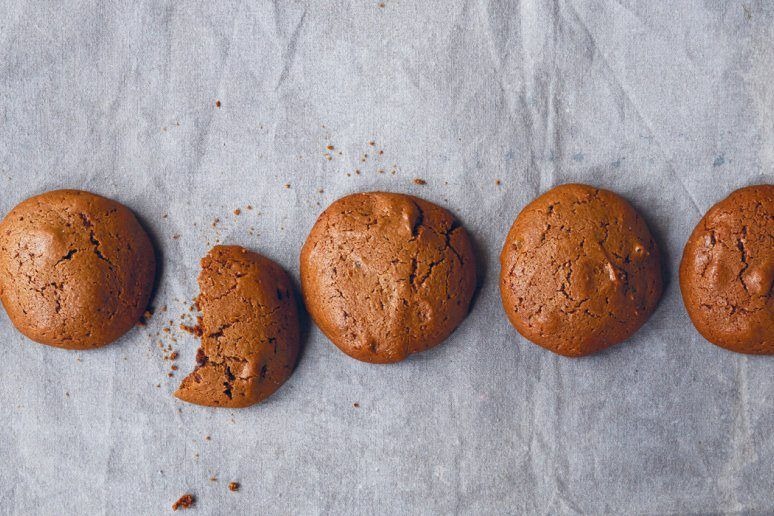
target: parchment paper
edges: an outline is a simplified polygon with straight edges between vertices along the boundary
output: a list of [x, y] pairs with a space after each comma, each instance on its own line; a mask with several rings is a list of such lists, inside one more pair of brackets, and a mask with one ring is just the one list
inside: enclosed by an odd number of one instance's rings
[[[0, 514], [163, 514], [186, 491], [198, 497], [195, 514], [620, 513], [774, 513], [774, 359], [734, 354], [710, 345], [694, 330], [682, 306], [675, 274], [684, 242], [704, 211], [737, 187], [774, 180], [774, 4], [764, 0], [656, 2], [613, 1], [401, 0], [265, 1], [236, 2], [112, 1], [23, 2], [0, 0], [0, 209], [4, 213], [31, 194], [62, 187], [83, 188], [117, 199], [132, 208], [153, 235], [163, 264], [150, 322], [104, 349], [69, 353], [29, 342], [0, 315]], [[269, 255], [298, 278], [298, 252], [317, 215], [327, 204], [348, 193], [374, 189], [409, 192], [446, 206], [458, 215], [476, 240], [482, 283], [470, 316], [445, 344], [394, 366], [367, 365], [347, 358], [309, 324], [303, 356], [292, 379], [266, 403], [244, 410], [212, 410], [184, 404], [170, 395], [193, 364], [198, 341], [176, 328], [197, 292], [198, 261], [216, 241], [240, 244]], [[621, 192], [643, 213], [663, 248], [669, 283], [657, 312], [630, 341], [587, 359], [560, 358], [524, 340], [508, 323], [500, 306], [497, 259], [508, 227], [525, 203], [552, 186], [569, 180], [589, 183]], [[159, 341], [181, 353], [173, 379]], [[241, 491], [228, 491], [229, 481], [241, 482]]]

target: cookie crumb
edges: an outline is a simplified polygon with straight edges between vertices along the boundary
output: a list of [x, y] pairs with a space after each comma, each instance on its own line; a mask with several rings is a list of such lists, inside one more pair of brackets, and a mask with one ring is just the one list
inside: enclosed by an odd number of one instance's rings
[[211, 482], [216, 482], [218, 480], [216, 476], [214, 476], [214, 475], [209, 478], [210, 483]]
[[181, 508], [184, 509], [188, 509], [194, 506], [196, 499], [192, 494], [189, 493], [182, 496], [172, 505], [172, 510], [176, 511]]
[[233, 214], [237, 216], [239, 216], [241, 213], [241, 209], [237, 208], [233, 210]]
[[292, 188], [291, 187], [290, 183], [286, 183], [284, 186], [284, 188], [288, 189]]
[[211, 440], [211, 436], [209, 435], [207, 435], [203, 438], [207, 441], [210, 441]]
[[247, 205], [246, 208], [248, 210], [252, 210], [253, 208], [253, 206], [251, 205]]
[[216, 100], [215, 104], [217, 108], [220, 108], [221, 106], [221, 102], [220, 100]]
[[233, 492], [235, 492], [239, 490], [240, 486], [241, 485], [237, 482], [230, 482], [228, 486], [229, 490]]
[[501, 181], [500, 179], [496, 179], [495, 182], [496, 185], [499, 186], [501, 185]]
[[197, 337], [201, 337], [203, 333], [202, 327], [199, 325], [192, 326], [180, 324], [180, 329]]
[[354, 404], [353, 402], [353, 407], [355, 408], [359, 408], [360, 406], [361, 405], [357, 402], [355, 402]]
[[336, 148], [332, 145], [327, 145], [326, 148], [328, 151], [332, 151]]
[[385, 3], [384, 2], [380, 2], [378, 5], [379, 8], [383, 8], [385, 7]]
[[414, 184], [419, 185], [426, 185], [427, 183], [426, 181], [420, 178], [415, 178], [413, 181]]

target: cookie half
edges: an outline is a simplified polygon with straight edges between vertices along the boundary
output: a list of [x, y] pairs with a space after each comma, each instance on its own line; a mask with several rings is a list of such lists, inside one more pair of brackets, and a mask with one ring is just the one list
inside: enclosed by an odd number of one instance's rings
[[330, 340], [345, 353], [358, 360], [375, 363], [393, 363], [437, 345], [447, 338], [467, 315], [476, 283], [475, 260], [470, 240], [465, 230], [448, 211], [423, 199], [396, 193], [372, 192], [351, 195], [336, 201], [320, 214], [301, 251], [301, 279], [306, 306], [316, 323]]
[[0, 223], [0, 298], [11, 320], [18, 330], [34, 341], [52, 346], [70, 349], [88, 349], [103, 346], [117, 339], [133, 327], [146, 309], [153, 286], [155, 271], [155, 257], [150, 239], [130, 210], [117, 202], [85, 191], [57, 190], [35, 196], [20, 203]]
[[266, 257], [238, 246], [215, 246], [201, 261], [202, 269], [198, 278], [200, 292], [196, 303], [201, 312], [198, 330], [201, 334], [201, 346], [197, 353], [197, 366], [182, 382], [175, 394], [177, 398], [197, 405], [237, 408], [250, 406], [269, 397], [291, 376], [298, 355], [300, 331], [296, 301], [290, 279], [282, 268]]
[[685, 306], [693, 323], [702, 336], [712, 343], [735, 352], [751, 354], [774, 354], [774, 299], [772, 293], [774, 282], [774, 185], [756, 185], [737, 190], [711, 208], [700, 221], [687, 241], [680, 266], [680, 285]]
[[566, 184], [554, 188], [531, 202], [517, 217], [506, 239], [501, 255], [500, 287], [503, 306], [510, 321], [520, 334], [534, 343], [561, 355], [573, 357], [588, 355], [625, 340], [644, 324], [654, 310], [662, 293], [662, 278], [658, 248], [645, 222], [629, 203], [613, 192], [580, 184]]

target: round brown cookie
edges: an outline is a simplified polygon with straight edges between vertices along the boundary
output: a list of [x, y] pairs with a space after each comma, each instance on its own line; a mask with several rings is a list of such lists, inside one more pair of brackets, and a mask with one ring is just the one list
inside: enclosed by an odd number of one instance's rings
[[475, 286], [475, 261], [472, 247], [466, 232], [448, 211], [427, 201], [404, 194], [374, 192], [354, 194], [337, 200], [320, 215], [303, 247], [300, 260], [303, 294], [310, 314], [321, 329], [342, 351], [359, 360], [375, 363], [389, 363], [401, 361], [411, 354], [429, 349], [446, 339], [467, 315]]
[[201, 346], [197, 353], [197, 367], [182, 382], [175, 395], [179, 399], [200, 405], [239, 408], [258, 403], [273, 394], [291, 375], [298, 355], [300, 335], [297, 307], [291, 282], [284, 270], [275, 263], [261, 255], [238, 246], [216, 246], [201, 261], [202, 269], [198, 278], [200, 290], [196, 303], [201, 312], [198, 329], [201, 334]]
[[662, 280], [658, 249], [645, 222], [628, 202], [612, 192], [578, 184], [559, 185], [539, 197], [522, 210], [513, 224], [502, 249], [500, 284], [503, 305], [511, 322], [525, 338], [560, 355], [575, 357], [588, 355], [627, 339], [646, 321], [655, 308], [662, 292]]
[[24, 335], [39, 343], [70, 349], [91, 349], [111, 343], [134, 326], [146, 308], [153, 285], [155, 270], [154, 252], [148, 236], [129, 209], [114, 201], [88, 192], [73, 190], [49, 191], [24, 201], [15, 207], [0, 223], [0, 298], [12, 322]]
[[774, 185], [758, 185], [737, 190], [711, 208], [700, 221], [686, 243], [680, 267], [680, 283], [684, 304], [694, 325], [704, 338], [717, 345], [736, 352], [754, 354], [774, 354], [774, 299], [771, 294], [774, 283]]

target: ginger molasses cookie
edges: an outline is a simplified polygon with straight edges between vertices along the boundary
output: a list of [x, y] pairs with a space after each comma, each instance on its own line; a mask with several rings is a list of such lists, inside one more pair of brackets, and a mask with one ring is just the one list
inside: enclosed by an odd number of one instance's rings
[[117, 202], [88, 192], [73, 190], [60, 190], [43, 193], [19, 203], [0, 223], [0, 298], [12, 322], [24, 335], [37, 342], [67, 349], [88, 349], [103, 346], [117, 339], [135, 325], [145, 310], [152, 290], [155, 272], [155, 256], [150, 239], [130, 210]]
[[686, 243], [680, 267], [680, 283], [684, 304], [693, 323], [702, 336], [712, 343], [735, 352], [753, 354], [774, 354], [774, 299], [771, 294], [774, 283], [774, 185], [756, 185], [737, 190], [711, 208], [700, 221]]
[[525, 338], [560, 355], [575, 357], [588, 355], [627, 339], [646, 321], [655, 308], [662, 292], [662, 280], [658, 249], [645, 222], [629, 203], [615, 193], [579, 184], [559, 185], [537, 198], [521, 211], [508, 234], [501, 255], [500, 287], [503, 305], [511, 322]]
[[284, 270], [268, 258], [238, 246], [216, 246], [201, 261], [201, 271], [198, 278], [200, 290], [196, 303], [201, 312], [198, 329], [201, 334], [201, 346], [197, 353], [197, 367], [182, 382], [175, 395], [179, 399], [199, 405], [238, 408], [258, 403], [273, 394], [291, 375], [299, 352], [300, 329], [296, 302], [291, 282]]
[[401, 361], [409, 355], [435, 346], [448, 337], [467, 315], [476, 282], [474, 253], [467, 232], [448, 211], [427, 201], [407, 195], [392, 193], [373, 192], [350, 195], [334, 202], [320, 215], [302, 249], [300, 261], [303, 293], [309, 312], [322, 331], [345, 353], [359, 360], [375, 363], [389, 363]]

